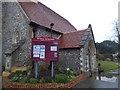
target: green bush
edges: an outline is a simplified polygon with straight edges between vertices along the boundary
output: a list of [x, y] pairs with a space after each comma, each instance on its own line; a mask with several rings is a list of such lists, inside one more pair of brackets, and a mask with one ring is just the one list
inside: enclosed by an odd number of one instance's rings
[[78, 73], [72, 70], [67, 70], [66, 73], [70, 75], [74, 75], [77, 76], [78, 74]]
[[45, 77], [43, 77], [46, 83], [51, 83], [52, 82], [52, 78], [47, 76]]
[[16, 74], [17, 73], [13, 72], [8, 76], [9, 79], [13, 78]]
[[18, 74], [18, 75], [23, 73], [23, 71], [19, 70], [18, 70], [14, 73]]
[[15, 79], [16, 75], [17, 77], [22, 76], [22, 73], [24, 71], [19, 70], [15, 71], [17, 72], [13, 72], [7, 77], [10, 79]]
[[30, 84], [34, 84], [38, 83], [38, 79], [34, 78], [30, 78], [29, 82]]
[[15, 76], [11, 78], [10, 80], [11, 82], [15, 82], [20, 78], [18, 76]]
[[38, 81], [41, 83], [51, 83], [52, 82], [52, 78], [47, 76], [43, 77]]
[[45, 83], [45, 79], [42, 77], [39, 81], [39, 83]]
[[66, 73], [69, 74], [73, 74], [73, 71], [69, 70], [66, 70]]
[[69, 80], [68, 76], [67, 76], [64, 74], [57, 74], [59, 75], [55, 75], [54, 82], [59, 83], [67, 83]]
[[64, 70], [63, 69], [59, 67], [58, 70], [60, 72], [64, 73], [66, 71]]
[[69, 78], [72, 79], [76, 77], [74, 75], [70, 75]]
[[27, 76], [30, 76], [31, 74], [31, 70], [27, 71]]
[[27, 79], [27, 77], [19, 77], [18, 82], [23, 83], [25, 83]]

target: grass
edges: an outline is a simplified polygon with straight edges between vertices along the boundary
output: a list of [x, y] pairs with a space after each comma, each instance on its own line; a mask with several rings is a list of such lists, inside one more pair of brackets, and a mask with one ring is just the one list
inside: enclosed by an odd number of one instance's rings
[[115, 70], [119, 68], [120, 68], [120, 66], [115, 63], [116, 62], [110, 61], [104, 61], [101, 60], [97, 61], [97, 66], [99, 62], [101, 65], [101, 70], [106, 71]]

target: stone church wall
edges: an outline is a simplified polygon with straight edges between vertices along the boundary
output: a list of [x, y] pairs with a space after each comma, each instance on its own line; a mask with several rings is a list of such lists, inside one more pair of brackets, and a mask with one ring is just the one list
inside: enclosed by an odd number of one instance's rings
[[93, 73], [94, 72], [96, 68], [96, 49], [93, 38], [91, 35], [89, 35], [85, 45], [84, 46], [83, 50], [82, 51], [82, 64], [81, 68], [82, 66], [82, 71], [89, 71], [89, 54], [88, 50], [90, 47], [90, 62]]
[[[37, 30], [35, 34], [35, 37], [51, 37], [51, 30], [45, 27], [39, 25], [39, 26], [36, 27]], [[57, 39], [60, 35], [60, 33], [58, 33], [52, 30], [52, 38], [53, 38]], [[54, 26], [53, 25], [53, 27], [54, 27]]]
[[[25, 15], [24, 15], [22, 10], [18, 3], [14, 2], [5, 2], [1, 5], [3, 5], [3, 51], [4, 55], [7, 51], [11, 52], [12, 58], [12, 66], [23, 66], [28, 65], [26, 64], [30, 61], [28, 61], [30, 57], [30, 45], [32, 34], [32, 27], [30, 27], [29, 22]], [[5, 61], [5, 54], [3, 57], [3, 61]], [[14, 50], [14, 49], [17, 45], [18, 47], [18, 48]], [[16, 44], [19, 43], [19, 45]], [[17, 41], [16, 39], [17, 37]], [[21, 42], [23, 43], [20, 43]], [[12, 50], [14, 51], [11, 51]]]
[[60, 57], [59, 61], [55, 62], [55, 67], [60, 67], [64, 69], [70, 68], [76, 71], [80, 72], [80, 68], [81, 70], [80, 65], [80, 49], [78, 48], [74, 49], [61, 49], [60, 52], [59, 56], [60, 54], [59, 59]]
[[[20, 37], [18, 38], [20, 38], [20, 42], [24, 42], [12, 53], [12, 66], [24, 66], [31, 65], [30, 56], [31, 43], [31, 39], [33, 36], [33, 26], [30, 26], [29, 23], [30, 23], [28, 19], [23, 12], [23, 11], [19, 4], [14, 2], [5, 2], [7, 3], [3, 3], [3, 13], [4, 11], [3, 19], [4, 17], [3, 22], [3, 49], [5, 51], [2, 53], [6, 53], [5, 52], [11, 50], [9, 49], [14, 49], [15, 45], [16, 47], [15, 40], [16, 36], [16, 32], [19, 32]], [[35, 37], [45, 37], [45, 36], [49, 37], [51, 36], [51, 32], [50, 29], [44, 27], [39, 25], [35, 25], [37, 26], [35, 27], [37, 30], [35, 34]], [[54, 31], [52, 33], [52, 37], [54, 38], [58, 38], [60, 34]], [[3, 61], [6, 59], [5, 55], [2, 57], [4, 58]]]
[[[12, 57], [12, 66], [24, 66], [31, 65], [30, 56], [31, 43], [31, 39], [33, 36], [33, 28], [36, 29], [35, 36], [36, 37], [43, 37], [48, 36], [46, 37], [51, 37], [51, 33], [50, 29], [47, 28], [39, 25], [31, 26], [30, 26], [29, 22], [30, 24], [29, 20], [23, 12], [22, 8], [20, 7], [18, 3], [12, 2], [5, 2], [7, 3], [3, 3], [3, 24], [2, 30], [3, 28], [3, 51], [4, 55], [6, 52], [6, 51], [10, 51], [12, 48], [13, 52], [11, 53]], [[59, 51], [60, 58], [58, 62], [57, 60], [55, 63], [55, 67], [60, 67], [64, 69], [69, 68], [70, 68], [76, 71], [80, 72], [82, 68], [84, 71], [85, 69], [86, 60], [88, 59], [87, 52], [88, 54], [88, 40], [84, 48], [84, 49], [77, 48], [67, 49], [60, 49], [60, 53]], [[61, 34], [54, 31], [52, 33], [52, 37], [57, 39]], [[3, 61], [5, 61], [5, 55], [3, 57]], [[17, 46], [16, 45], [19, 47], [17, 49], [13, 49]], [[18, 40], [15, 39], [19, 37], [19, 40]], [[81, 67], [81, 61], [83, 65]], [[93, 57], [92, 57], [93, 59], [95, 58]], [[93, 64], [95, 63], [93, 62], [92, 62]], [[15, 35], [18, 34], [17, 36]], [[94, 48], [95, 50], [95, 47], [93, 47]], [[93, 45], [94, 46], [94, 42]], [[16, 42], [17, 40], [17, 43]]]
[[0, 0], [0, 75], [2, 75], [2, 2]]

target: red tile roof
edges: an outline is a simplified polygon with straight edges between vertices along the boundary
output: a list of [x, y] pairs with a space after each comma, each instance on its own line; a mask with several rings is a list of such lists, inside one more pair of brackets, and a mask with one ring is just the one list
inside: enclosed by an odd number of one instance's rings
[[59, 48], [76, 48], [80, 47], [80, 43], [82, 40], [82, 36], [83, 38], [85, 31], [86, 33], [86, 30], [82, 30], [80, 31], [76, 31], [63, 34], [60, 38], [59, 41], [60, 45], [59, 43]]
[[50, 24], [53, 23], [54, 23], [53, 30], [54, 30], [61, 33], [68, 32], [72, 30], [72, 31], [76, 31], [76, 29], [72, 24], [62, 17], [56, 13], [52, 10], [50, 9], [46, 6], [39, 2], [38, 3], [30, 2], [19, 2], [24, 11], [30, 20], [30, 21], [40, 25], [44, 26], [48, 28], [50, 28]]

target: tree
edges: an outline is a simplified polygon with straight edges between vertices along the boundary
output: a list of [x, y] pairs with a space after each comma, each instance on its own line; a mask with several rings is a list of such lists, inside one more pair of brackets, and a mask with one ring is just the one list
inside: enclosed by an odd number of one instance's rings
[[103, 54], [115, 54], [117, 52], [118, 48], [117, 49], [118, 43], [117, 43], [114, 41], [106, 40], [100, 43], [96, 43], [96, 46], [100, 53]]
[[113, 23], [114, 27], [113, 25], [113, 30], [115, 31], [117, 39], [118, 39], [118, 56], [120, 56], [120, 21], [119, 20], [115, 20]]

